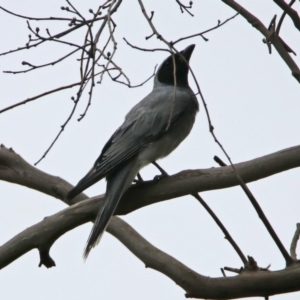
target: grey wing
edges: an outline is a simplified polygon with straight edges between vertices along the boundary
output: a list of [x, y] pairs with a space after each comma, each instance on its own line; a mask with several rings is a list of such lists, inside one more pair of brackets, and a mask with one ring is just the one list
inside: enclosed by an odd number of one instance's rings
[[134, 107], [126, 117], [124, 124], [119, 128], [104, 147], [101, 154], [95, 163], [94, 168], [98, 170], [99, 175], [104, 176], [120, 166], [138, 153], [139, 153], [141, 149], [161, 137], [167, 130], [173, 126], [185, 111], [188, 102], [181, 101], [173, 102], [172, 94], [156, 97], [155, 93], [152, 93]]
[[132, 109], [126, 117], [125, 121], [122, 125], [113, 135], [104, 147], [99, 157], [92, 168], [85, 177], [80, 180], [76, 187], [67, 194], [67, 199], [71, 199], [90, 186], [105, 177], [119, 168], [140, 152], [141, 149], [157, 139], [166, 132], [167, 129], [173, 126], [184, 112], [186, 103], [177, 101], [173, 101], [173, 94], [169, 94], [165, 95], [160, 93], [157, 95], [152, 92]]

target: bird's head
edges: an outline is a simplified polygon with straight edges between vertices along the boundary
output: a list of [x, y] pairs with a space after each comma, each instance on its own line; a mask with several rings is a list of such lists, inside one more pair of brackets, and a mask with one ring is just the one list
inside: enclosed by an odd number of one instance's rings
[[[196, 45], [192, 44], [183, 50], [178, 53], [174, 54], [174, 61], [173, 59], [172, 55], [165, 59], [158, 69], [156, 76], [156, 80], [161, 83], [169, 85], [174, 85], [174, 62], [175, 60], [176, 70], [176, 82], [177, 86], [186, 87], [188, 86], [188, 74], [189, 68], [188, 66], [189, 60]], [[180, 56], [183, 55], [184, 59]]]

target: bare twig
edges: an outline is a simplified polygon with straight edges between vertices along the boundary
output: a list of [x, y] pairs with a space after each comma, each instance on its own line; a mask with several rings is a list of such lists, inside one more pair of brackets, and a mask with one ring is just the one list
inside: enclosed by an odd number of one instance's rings
[[231, 17], [222, 22], [220, 21], [218, 21], [217, 25], [211, 28], [199, 33], [195, 34], [180, 38], [176, 40], [172, 43], [174, 45], [181, 41], [195, 37], [200, 36], [206, 41], [208, 41], [208, 39], [204, 37], [204, 33], [205, 34], [214, 30], [215, 30], [224, 25], [228, 22], [235, 18], [235, 17], [239, 15], [239, 12], [238, 12]]
[[[259, 31], [267, 38], [269, 38], [270, 34], [269, 30], [265, 27], [261, 21], [234, 0], [220, 0], [223, 2], [227, 5], [234, 9], [236, 11], [240, 13], [240, 15], [244, 17], [249, 23]], [[292, 74], [296, 80], [300, 83], [300, 69], [290, 55], [281, 41], [276, 35], [271, 35], [270, 40], [280, 56], [290, 69], [292, 72]]]
[[[282, 14], [277, 26], [276, 30], [276, 34], [279, 35], [280, 30], [284, 19], [286, 15], [286, 11], [285, 10]], [[296, 0], [291, 0], [289, 4], [290, 7], [294, 4]]]
[[[69, 115], [66, 120], [61, 126], [60, 130], [50, 145], [39, 160], [34, 164], [36, 165], [43, 159], [44, 159], [56, 142], [72, 118], [74, 114], [78, 104], [87, 85], [90, 83], [90, 88], [89, 88], [87, 105], [83, 113], [79, 115], [78, 121], [82, 120], [91, 104], [93, 91], [95, 84], [94, 78], [96, 73], [95, 68], [98, 62], [103, 55], [103, 51], [100, 51], [100, 54], [96, 59], [95, 54], [98, 49], [97, 45], [100, 36], [107, 23], [110, 31], [110, 35], [104, 48], [104, 50], [111, 38], [114, 45], [114, 53], [116, 50], [116, 42], [113, 36], [113, 31], [110, 25], [112, 23], [111, 16], [117, 9], [120, 5], [122, 1], [120, 0], [115, 0], [113, 1], [107, 1], [108, 5], [99, 7], [92, 20], [91, 24], [86, 21], [86, 20], [72, 4], [68, 1], [67, 1], [72, 8], [72, 12], [69, 8], [65, 8], [66, 10], [79, 16], [87, 27], [87, 32], [85, 36], [85, 43], [83, 47], [56, 39], [51, 36], [47, 38], [42, 37], [39, 33], [39, 30], [34, 31], [28, 22], [28, 29], [39, 39], [43, 41], [48, 40], [67, 44], [68, 45], [75, 46], [82, 49], [80, 70], [81, 82], [78, 90], [76, 94], [76, 99], [73, 99], [74, 105]], [[91, 28], [100, 12], [101, 8], [108, 8], [106, 16], [102, 17], [103, 22], [95, 37], [93, 36]], [[113, 55], [108, 58], [109, 62], [103, 72], [99, 72], [102, 74], [108, 69], [108, 65], [112, 60]], [[89, 52], [85, 49], [90, 45], [91, 45]], [[87, 59], [85, 60], [84, 52], [87, 56]]]
[[[237, 253], [238, 255], [241, 259], [243, 263], [245, 268], [248, 268], [248, 262], [245, 256], [232, 237], [226, 228], [217, 216], [209, 206], [204, 200], [198, 193], [192, 193], [191, 196], [192, 196], [200, 202], [200, 203], [209, 214], [222, 231], [224, 233], [225, 237], [232, 246]], [[153, 163], [159, 170], [162, 174], [164, 176], [168, 176], [168, 174], [158, 163], [154, 162]]]
[[50, 66], [50, 65], [53, 66], [69, 57], [81, 49], [77, 48], [66, 55], [56, 60], [49, 63], [48, 63], [41, 65], [37, 65], [37, 66], [25, 61], [22, 62], [22, 65], [26, 65], [30, 67], [30, 69], [19, 71], [2, 71], [5, 73], [15, 74], [26, 73], [30, 71], [45, 67]]
[[[270, 33], [268, 37], [263, 39], [262, 41], [267, 44], [270, 55], [272, 52], [272, 42], [271, 38], [274, 34], [277, 37], [284, 47], [285, 49], [288, 53], [293, 53], [296, 57], [296, 53], [283, 41], [281, 37], [279, 37], [279, 33], [283, 20], [285, 16], [285, 13], [283, 13], [281, 17], [277, 27], [276, 26], [276, 19], [277, 15], [274, 15], [268, 27], [268, 29]], [[295, 0], [292, 0], [291, 4], [293, 4], [293, 1]]]
[[226, 166], [228, 165], [224, 163], [218, 156], [214, 156], [215, 163], [216, 161], [221, 167]]
[[199, 194], [195, 193], [194, 193], [190, 195], [194, 196], [206, 210], [210, 215], [222, 231], [224, 233], [225, 237], [232, 246], [242, 261], [244, 265], [245, 268], [247, 268], [248, 264], [248, 262], [245, 256], [230, 234], [226, 228], [217, 216], [213, 211], [207, 204]]
[[234, 268], [228, 267], [224, 267], [224, 270], [238, 274], [242, 273], [241, 272], [241, 269]]
[[273, 0], [285, 13], [289, 15], [293, 22], [295, 27], [299, 30], [300, 30], [300, 18], [296, 10], [295, 10], [290, 6], [292, 5], [287, 3], [283, 0]]
[[[194, 73], [191, 67], [189, 66], [190, 71], [195, 83], [205, 109], [209, 125], [209, 130], [213, 137], [215, 142], [217, 143], [227, 158], [231, 165], [231, 166], [235, 173], [240, 185], [262, 220], [267, 229], [274, 240], [279, 249], [288, 265], [294, 262], [291, 258], [289, 254], [279, 239], [276, 233], [267, 219], [264, 214], [255, 198], [249, 189], [244, 182], [240, 175], [237, 171], [230, 158], [223, 146], [217, 138], [214, 132], [214, 128], [212, 124], [209, 112], [198, 82]], [[138, 0], [141, 7], [143, 13], [150, 27], [157, 37], [159, 39], [165, 43], [170, 49], [170, 50], [174, 49], [178, 53], [172, 44], [168, 43], [159, 32], [158, 32], [147, 14], [144, 6], [142, 0]], [[244, 9], [239, 5], [232, 0], [221, 0], [235, 9], [242, 15], [245, 15]], [[266, 29], [267, 33], [269, 31]], [[289, 54], [285, 51], [287, 55]], [[299, 77], [300, 73], [299, 71]], [[300, 76], [299, 80], [300, 81]]]
[[43, 18], [35, 17], [26, 16], [12, 12], [8, 10], [1, 6], [0, 5], [0, 9], [6, 12], [7, 13], [12, 15], [16, 17], [22, 18], [27, 20], [44, 21], [70, 21], [73, 19], [69, 18], [53, 17], [47, 17]]
[[191, 7], [192, 9], [193, 2], [191, 1], [189, 1], [189, 5], [185, 5], [180, 2], [182, 1], [176, 0], [175, 0], [178, 4], [182, 13], [184, 13], [185, 10], [189, 15], [193, 17], [194, 16], [190, 11]]
[[4, 112], [12, 109], [19, 106], [23, 105], [27, 103], [43, 97], [50, 94], [63, 90], [71, 88], [77, 86], [81, 84], [81, 82], [76, 82], [78, 83], [75, 83], [57, 88], [54, 89], [43, 93], [36, 96], [32, 97], [7, 107], [0, 110], [0, 114]]
[[198, 90], [200, 96], [204, 105], [208, 120], [209, 124], [209, 129], [215, 141], [219, 146], [229, 161], [231, 166], [235, 173], [240, 185], [258, 214], [261, 219], [272, 237], [283, 256], [285, 260], [287, 265], [293, 263], [294, 261], [290, 256], [278, 237], [268, 220], [264, 214], [255, 198], [245, 183], [235, 167], [226, 151], [223, 146], [217, 138], [214, 132], [214, 128], [212, 125], [209, 113], [207, 107], [207, 105], [201, 92], [199, 85], [193, 72], [191, 68], [190, 69], [191, 73], [193, 77]]
[[159, 48], [148, 49], [139, 47], [132, 44], [125, 38], [122, 39], [126, 42], [126, 44], [130, 46], [131, 48], [136, 49], [141, 51], [150, 52], [162, 51], [167, 52], [171, 54], [171, 53], [169, 49]]
[[[240, 185], [247, 195], [252, 204], [256, 211], [259, 217], [262, 221], [271, 236], [282, 254], [286, 261], [286, 264], [292, 264], [295, 260], [290, 256], [280, 240], [278, 236], [270, 223], [264, 213], [259, 204], [253, 195], [245, 184], [241, 185], [240, 183]], [[219, 163], [222, 167], [227, 165], [219, 158], [215, 156], [215, 161]]]
[[154, 68], [153, 74], [150, 76], [145, 80], [139, 84], [135, 85], [132, 85], [128, 83], [118, 80], [118, 78], [122, 75], [124, 74], [121, 72], [116, 76], [114, 77], [111, 75], [109, 71], [107, 71], [107, 73], [110, 77], [113, 80], [111, 81], [115, 81], [121, 84], [125, 85], [130, 88], [136, 88], [142, 86], [146, 83], [152, 78], [155, 76], [155, 71], [156, 73], [157, 64]]
[[220, 269], [222, 273], [223, 277], [227, 277], [225, 272], [223, 268], [220, 268]]
[[297, 256], [296, 252], [297, 244], [299, 239], [300, 233], [300, 223], [297, 223], [296, 226], [296, 230], [291, 243], [290, 250], [291, 257], [295, 260], [297, 260]]

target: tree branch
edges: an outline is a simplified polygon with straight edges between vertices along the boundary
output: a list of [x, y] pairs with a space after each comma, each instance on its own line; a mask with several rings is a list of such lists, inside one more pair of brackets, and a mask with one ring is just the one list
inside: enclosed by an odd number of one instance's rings
[[300, 31], [300, 18], [297, 12], [288, 4], [283, 0], [273, 0], [285, 13], [289, 15], [293, 22], [295, 27]]
[[239, 4], [233, 0], [220, 0], [238, 12], [255, 28], [263, 34], [266, 38], [268, 40], [273, 44], [278, 53], [288, 66], [292, 72], [292, 74], [296, 80], [300, 83], [300, 70], [296, 63], [295, 62], [289, 54], [285, 48], [279, 37], [275, 34], [271, 35], [270, 31], [266, 28], [262, 22], [243, 7]]
[[[300, 289], [299, 278], [300, 280], [300, 270], [299, 266], [274, 272], [262, 271], [242, 272], [240, 276], [229, 277], [211, 278], [201, 275], [190, 269], [174, 258], [155, 247], [141, 236], [130, 226], [125, 222], [119, 218], [113, 217], [110, 222], [107, 231], [117, 238], [121, 242], [136, 256], [149, 267], [163, 273], [186, 291], [186, 297], [217, 299], [221, 299], [236, 298], [254, 296], [263, 296], [296, 291]], [[27, 252], [35, 248], [39, 249], [41, 257], [41, 261], [39, 265], [44, 264], [48, 267], [56, 265], [49, 255], [49, 250], [54, 241], [68, 231], [95, 218], [95, 213], [99, 206], [97, 199], [92, 199], [74, 205], [56, 214], [46, 218], [42, 221], [28, 228], [0, 247], [0, 268], [3, 268], [16, 259]], [[49, 261], [52, 263], [47, 265]], [[47, 259], [45, 263], [45, 256]]]
[[[135, 255], [148, 266], [166, 275], [184, 289], [187, 297], [218, 299], [236, 298], [254, 296], [263, 296], [300, 290], [300, 269], [297, 265], [280, 271], [272, 272], [259, 270], [250, 272], [244, 271], [239, 276], [231, 277], [211, 278], [198, 274], [167, 254], [156, 248], [137, 233], [133, 228], [117, 217], [113, 217], [107, 230], [118, 239]], [[97, 197], [78, 203], [28, 228], [0, 247], [0, 268], [3, 268], [16, 259], [32, 249], [39, 248], [41, 259], [40, 265], [50, 267], [56, 265], [49, 254], [50, 247], [60, 236], [78, 226], [94, 219], [101, 203], [101, 197]], [[0, 151], [0, 179], [12, 182], [33, 188], [58, 198], [62, 200], [71, 185], [62, 179], [47, 174], [30, 165], [12, 150], [1, 146]], [[136, 199], [141, 196], [136, 191], [143, 190], [143, 195], [147, 198], [152, 189], [152, 203], [161, 201], [158, 191], [167, 184], [173, 188], [178, 184], [171, 183], [180, 176], [187, 185], [188, 181], [195, 182], [193, 176], [206, 178], [206, 189], [216, 188], [217, 181], [221, 178], [219, 185], [239, 184], [230, 166], [206, 170], [184, 171], [169, 178], [161, 179], [154, 187], [152, 183], [141, 184], [134, 187], [125, 195], [124, 199]], [[300, 145], [247, 162], [235, 165], [245, 180], [256, 180], [300, 165]], [[76, 199], [77, 202], [88, 197], [81, 193]], [[212, 185], [207, 184], [215, 177], [220, 178]], [[125, 210], [129, 208], [127, 203], [122, 200]], [[33, 182], [39, 178], [38, 184]], [[188, 187], [193, 188], [193, 184]]]
[[[211, 190], [227, 188], [239, 185], [239, 183], [234, 172], [230, 166], [206, 169], [186, 170], [162, 179], [158, 181], [146, 181], [142, 183], [134, 185], [125, 193], [116, 211], [116, 215], [124, 215], [143, 207], [155, 203], [199, 192]], [[18, 184], [40, 191], [63, 201], [67, 192], [71, 189], [72, 185], [59, 177], [50, 175], [41, 171], [29, 164], [20, 156], [11, 149], [9, 149], [2, 145], [0, 148], [0, 180]], [[242, 178], [246, 183], [256, 181], [290, 169], [300, 167], [300, 146], [295, 146], [264, 156], [234, 165]], [[71, 201], [70, 205], [74, 204], [87, 198], [84, 194], [80, 194]], [[47, 187], [43, 182], [48, 182]], [[103, 195], [97, 198], [99, 199], [103, 198]]]
[[296, 226], [296, 230], [293, 237], [290, 248], [291, 257], [295, 260], [297, 259], [296, 249], [300, 234], [300, 223], [297, 223]]
[[239, 276], [212, 278], [200, 275], [174, 258], [155, 247], [141, 236], [131, 227], [119, 218], [114, 220], [116, 226], [109, 226], [108, 231], [120, 241], [136, 256], [145, 263], [146, 267], [154, 269], [164, 274], [185, 290], [187, 298], [216, 299], [232, 299], [246, 297], [261, 296], [265, 297], [271, 295], [290, 292], [300, 290], [300, 269], [298, 266], [274, 272], [266, 271], [254, 271], [242, 272]]

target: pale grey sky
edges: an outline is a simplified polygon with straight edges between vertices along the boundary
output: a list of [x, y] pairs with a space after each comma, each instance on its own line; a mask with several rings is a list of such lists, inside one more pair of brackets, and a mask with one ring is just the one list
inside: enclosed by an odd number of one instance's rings
[[[208, 42], [199, 37], [178, 44], [178, 50], [194, 42], [196, 47], [191, 60], [191, 65], [199, 81], [215, 127], [215, 132], [234, 162], [245, 161], [299, 144], [300, 87], [286, 65], [275, 51], [270, 56], [260, 34], [240, 16], [220, 28], [206, 35]], [[32, 251], [0, 271], [0, 299], [7, 299], [111, 299], [185, 299], [183, 290], [160, 273], [148, 269], [112, 236], [106, 233], [100, 244], [91, 254], [85, 264], [82, 259], [82, 252], [92, 224], [86, 224], [65, 235], [54, 244], [50, 254], [58, 265], [53, 269], [38, 268], [39, 258], [37, 251]], [[226, 266], [240, 268], [241, 262], [210, 217], [192, 197], [183, 197], [141, 209], [123, 218], [150, 242], [201, 274], [213, 277], [221, 276], [220, 268]], [[113, 83], [107, 77], [103, 84], [96, 86], [91, 107], [85, 119], [78, 123], [75, 117], [47, 157], [39, 164], [38, 168], [76, 184], [92, 165], [108, 138], [121, 123], [128, 110], [152, 90], [152, 80], [137, 90]], [[36, 162], [52, 141], [72, 108], [71, 96], [75, 94], [76, 88], [52, 95], [0, 115], [0, 143], [12, 148], [30, 163]], [[284, 261], [241, 189], [237, 188], [201, 193], [224, 223], [246, 255], [252, 255], [263, 268], [270, 264], [272, 270], [283, 269]], [[124, 1], [114, 19], [118, 25], [116, 33], [119, 50], [116, 59], [135, 85], [151, 75], [155, 64], [160, 64], [167, 54], [161, 52], [149, 53], [139, 52], [128, 47], [121, 38], [125, 37], [134, 44], [150, 48], [164, 46], [155, 38], [144, 41], [151, 31], [141, 14], [137, 1]], [[300, 170], [295, 169], [249, 185], [284, 244], [288, 249], [299, 217], [299, 182]], [[0, 245], [19, 232], [64, 208], [64, 204], [44, 194], [5, 182], [0, 182]], [[220, 1], [194, 1], [194, 18], [181, 13], [175, 1], [149, 1], [144, 1], [148, 11], [155, 10], [154, 22], [165, 38], [171, 40], [207, 29], [233, 15], [233, 11]], [[0, 74], [1, 86], [0, 109], [7, 106], [55, 87], [71, 83], [79, 78], [78, 66], [73, 58], [64, 64], [19, 75]], [[224, 157], [210, 135], [202, 103], [193, 131], [177, 150], [160, 163], [171, 174], [187, 169], [198, 169], [216, 166], [213, 155]], [[23, 60], [36, 64], [47, 62], [62, 55], [68, 48], [52, 45], [0, 57], [0, 70], [19, 70]], [[25, 20], [18, 19], [0, 11], [0, 53], [26, 44], [28, 33]], [[45, 16], [65, 15], [59, 8], [66, 3], [62, 1], [2, 0], [0, 5], [15, 12], [33, 16]], [[273, 16], [282, 13], [272, 1], [238, 1], [268, 25]], [[300, 46], [299, 34], [287, 17], [281, 29], [282, 37], [299, 55], [293, 59], [299, 64]], [[94, 1], [73, 0], [73, 4], [84, 12], [97, 6]], [[105, 183], [101, 182], [86, 191], [91, 196], [105, 192]], [[48, 28], [53, 32], [60, 30], [63, 25], [34, 23], [33, 27]], [[142, 170], [142, 175], [149, 180], [158, 172], [151, 166]], [[282, 300], [298, 299], [300, 293], [273, 297]], [[83, 112], [87, 99], [85, 95], [77, 111], [76, 116]], [[73, 37], [80, 43], [83, 33]]]

